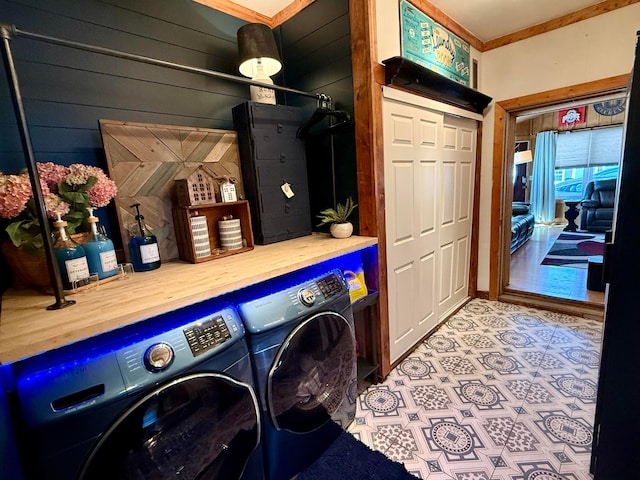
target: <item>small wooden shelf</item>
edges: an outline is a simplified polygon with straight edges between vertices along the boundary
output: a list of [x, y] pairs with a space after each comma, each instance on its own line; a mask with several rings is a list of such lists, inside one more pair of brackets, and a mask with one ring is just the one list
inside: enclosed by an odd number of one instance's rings
[[368, 295], [358, 300], [352, 304], [352, 312], [356, 313], [368, 307], [375, 305], [378, 300], [378, 291], [370, 291]]
[[[254, 244], [248, 200], [241, 200], [236, 202], [224, 202], [208, 205], [203, 205], [173, 208], [173, 218], [180, 259], [193, 263], [199, 263], [221, 258], [249, 251], [254, 249]], [[218, 222], [222, 217], [230, 215], [240, 220], [244, 248], [232, 250], [222, 250], [219, 237]], [[209, 238], [212, 255], [204, 257], [196, 257], [190, 218], [197, 216], [206, 216]]]
[[[357, 362], [357, 389], [359, 394], [366, 390], [370, 385], [378, 383], [377, 372], [378, 368], [378, 364], [371, 364], [366, 358], [362, 357], [358, 357]], [[372, 379], [368, 378], [375, 374], [375, 378]]]
[[492, 98], [435, 72], [423, 66], [402, 57], [397, 56], [382, 61], [385, 67], [385, 81], [387, 85], [392, 85], [477, 113], [481, 114], [491, 101]]
[[360, 355], [357, 360], [357, 382], [358, 393], [361, 393], [372, 384], [376, 384], [380, 380], [378, 372], [379, 368], [378, 361], [378, 351], [375, 338], [378, 326], [376, 310], [379, 295], [377, 291], [370, 290], [368, 295], [359, 299], [351, 305], [354, 316], [354, 320], [356, 327], [356, 336], [360, 349]]

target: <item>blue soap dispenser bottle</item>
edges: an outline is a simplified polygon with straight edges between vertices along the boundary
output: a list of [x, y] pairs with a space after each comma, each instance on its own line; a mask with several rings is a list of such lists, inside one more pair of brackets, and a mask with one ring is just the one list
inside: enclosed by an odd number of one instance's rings
[[62, 279], [63, 289], [70, 290], [88, 283], [88, 279], [90, 274], [86, 254], [84, 248], [72, 240], [68, 235], [66, 231], [67, 222], [61, 219], [60, 213], [57, 213], [57, 219], [53, 224], [57, 231], [57, 236], [54, 245], [55, 252]]
[[117, 274], [118, 270], [118, 264], [113, 242], [105, 235], [98, 230], [98, 217], [94, 216], [94, 207], [87, 207], [89, 214], [87, 221], [90, 225], [91, 230], [88, 239], [84, 242], [83, 247], [86, 253], [89, 266], [91, 272], [97, 273], [100, 280], [111, 277]]
[[144, 218], [140, 213], [139, 208], [140, 204], [135, 204], [130, 207], [136, 209], [136, 223], [131, 225], [129, 229], [130, 235], [129, 250], [131, 261], [136, 272], [141, 272], [153, 270], [159, 268], [161, 264], [157, 239], [155, 235], [147, 233], [146, 228], [143, 222]]

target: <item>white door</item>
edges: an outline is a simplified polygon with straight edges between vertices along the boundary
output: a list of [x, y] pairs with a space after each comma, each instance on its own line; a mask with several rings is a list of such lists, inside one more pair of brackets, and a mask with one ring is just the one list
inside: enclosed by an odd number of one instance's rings
[[391, 362], [395, 361], [437, 325], [443, 317], [467, 299], [473, 183], [477, 126], [474, 120], [453, 117], [440, 112], [384, 97], [383, 104], [384, 150], [385, 162], [385, 199]]
[[441, 189], [438, 201], [440, 214], [438, 227], [439, 231], [440, 267], [438, 283], [438, 308], [439, 318], [445, 318], [467, 298], [470, 254], [471, 221], [477, 126], [475, 121], [445, 115], [442, 130], [442, 163], [440, 179]]

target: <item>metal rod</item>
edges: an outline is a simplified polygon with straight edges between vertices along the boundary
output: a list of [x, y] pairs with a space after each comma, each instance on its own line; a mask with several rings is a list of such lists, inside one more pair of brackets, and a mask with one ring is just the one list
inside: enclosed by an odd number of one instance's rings
[[0, 25], [0, 35], [2, 39], [4, 64], [9, 82], [10, 90], [24, 154], [35, 202], [36, 211], [42, 232], [47, 263], [49, 270], [50, 281], [54, 289], [56, 303], [46, 308], [50, 310], [63, 308], [77, 303], [73, 300], [65, 300], [60, 270], [56, 260], [54, 248], [42, 190], [25, 114], [17, 75], [10, 45], [11, 31], [4, 25]]
[[10, 40], [13, 36], [17, 36], [106, 55], [188, 72], [254, 86], [265, 86], [272, 89], [316, 99], [319, 105], [329, 109], [332, 103], [331, 97], [325, 94], [316, 94], [277, 85], [272, 85], [246, 78], [215, 71], [179, 64], [158, 59], [87, 44], [34, 33], [19, 29], [13, 25], [0, 24], [0, 34], [3, 44], [3, 54], [5, 66], [9, 80], [15, 113], [18, 123], [21, 139], [31, 183], [38, 217], [43, 232], [45, 251], [49, 268], [51, 282], [54, 287], [54, 292], [57, 302], [46, 309], [56, 309], [75, 304], [75, 300], [65, 300], [60, 270], [55, 257], [55, 253], [51, 237], [51, 231], [47, 217], [43, 194], [41, 189], [39, 176], [31, 142], [15, 67], [11, 53]]
[[115, 57], [127, 59], [145, 63], [207, 76], [255, 86], [265, 86], [271, 89], [295, 94], [318, 99], [326, 98], [330, 102], [330, 97], [323, 94], [315, 94], [277, 85], [268, 84], [247, 78], [206, 69], [189, 66], [149, 57], [82, 43], [34, 33], [22, 30], [14, 26], [3, 25], [2, 27], [17, 36], [74, 48]]

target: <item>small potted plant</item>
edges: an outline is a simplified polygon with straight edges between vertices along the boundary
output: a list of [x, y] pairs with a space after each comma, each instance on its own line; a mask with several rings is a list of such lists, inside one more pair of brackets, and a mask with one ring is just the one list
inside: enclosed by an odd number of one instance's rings
[[317, 217], [322, 221], [317, 225], [320, 226], [330, 224], [330, 232], [333, 237], [338, 238], [347, 238], [351, 236], [353, 232], [353, 226], [348, 219], [357, 206], [353, 201], [351, 197], [348, 197], [344, 205], [339, 203], [337, 204], [336, 209], [331, 208], [321, 211]]

